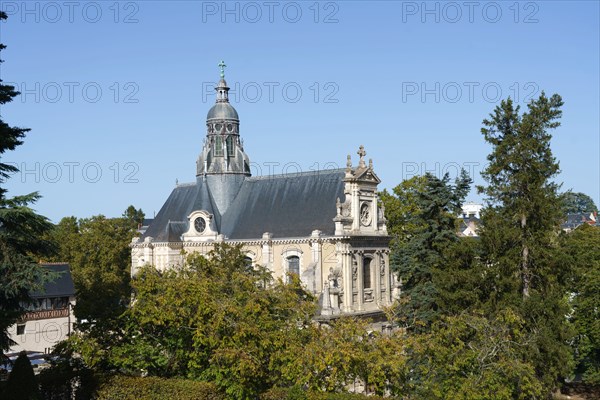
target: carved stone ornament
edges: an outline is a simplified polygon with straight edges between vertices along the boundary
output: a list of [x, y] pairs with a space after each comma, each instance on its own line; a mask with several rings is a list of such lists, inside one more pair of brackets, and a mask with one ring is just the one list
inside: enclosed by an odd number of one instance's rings
[[360, 210], [360, 220], [362, 225], [365, 226], [369, 226], [371, 223], [371, 219], [370, 204], [366, 203], [363, 203]]

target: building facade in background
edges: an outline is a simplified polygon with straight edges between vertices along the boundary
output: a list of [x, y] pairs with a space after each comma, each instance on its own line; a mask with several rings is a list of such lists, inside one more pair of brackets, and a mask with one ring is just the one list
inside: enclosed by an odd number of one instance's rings
[[21, 351], [49, 354], [57, 343], [68, 338], [72, 331], [75, 320], [73, 310], [75, 303], [75, 291], [69, 265], [65, 263], [44, 263], [40, 266], [56, 273], [58, 277], [51, 282], [46, 283], [41, 291], [30, 293], [33, 303], [23, 305], [28, 310], [19, 321], [8, 330], [9, 334], [12, 340], [17, 343], [10, 348], [8, 355], [15, 354]]
[[382, 307], [391, 305], [400, 289], [389, 265], [389, 241], [383, 207], [378, 198], [379, 177], [375, 174], [372, 161], [365, 159], [366, 151], [360, 145], [357, 165], [348, 154], [345, 169], [340, 169], [255, 177], [251, 177], [249, 157], [244, 150], [240, 134], [240, 122], [237, 112], [229, 102], [228, 87], [221, 69], [221, 80], [216, 88], [217, 94], [216, 104], [209, 110], [206, 122], [206, 137], [197, 162], [195, 182], [177, 185], [148, 228], [132, 242], [132, 274], [146, 263], [163, 270], [182, 265], [185, 255], [195, 252], [207, 254], [216, 243], [242, 244], [249, 264], [267, 266], [276, 278], [287, 279], [288, 274], [297, 274], [305, 288], [319, 297], [322, 317], [343, 314], [381, 314]]

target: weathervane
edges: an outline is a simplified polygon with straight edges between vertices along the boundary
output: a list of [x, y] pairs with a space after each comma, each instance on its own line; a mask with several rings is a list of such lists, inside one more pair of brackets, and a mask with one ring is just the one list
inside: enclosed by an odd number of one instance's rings
[[225, 75], [225, 71], [224, 70], [226, 66], [227, 65], [223, 62], [225, 61], [221, 61], [218, 65], [220, 68], [220, 75], [221, 79], [224, 79]]

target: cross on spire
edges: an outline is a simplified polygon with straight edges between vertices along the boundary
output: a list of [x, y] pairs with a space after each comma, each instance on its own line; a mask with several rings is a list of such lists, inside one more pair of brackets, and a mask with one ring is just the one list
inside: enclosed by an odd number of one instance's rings
[[359, 162], [359, 166], [363, 167], [365, 166], [364, 157], [367, 154], [365, 150], [363, 145], [360, 145], [359, 149], [357, 152], [360, 158]]
[[220, 75], [221, 79], [224, 79], [225, 75], [225, 71], [224, 70], [226, 66], [226, 65], [223, 60], [217, 65], [220, 67]]

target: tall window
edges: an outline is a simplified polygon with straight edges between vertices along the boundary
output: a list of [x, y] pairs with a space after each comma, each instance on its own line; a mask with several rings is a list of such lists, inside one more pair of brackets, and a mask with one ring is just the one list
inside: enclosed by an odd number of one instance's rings
[[364, 258], [363, 261], [363, 288], [366, 289], [370, 289], [371, 287], [371, 261], [373, 261], [369, 258]]
[[253, 270], [253, 262], [251, 258], [247, 256], [245, 258], [244, 256], [244, 261], [246, 270], [249, 271]]
[[223, 144], [222, 137], [220, 136], [216, 136], [215, 139], [215, 146], [214, 148], [216, 157], [222, 157], [223, 155]]
[[227, 152], [228, 157], [232, 157], [234, 154], [233, 136], [229, 135], [231, 136], [227, 136], [226, 140]]
[[288, 266], [288, 271], [289, 273], [299, 275], [300, 269], [300, 260], [298, 256], [291, 256], [287, 258]]

